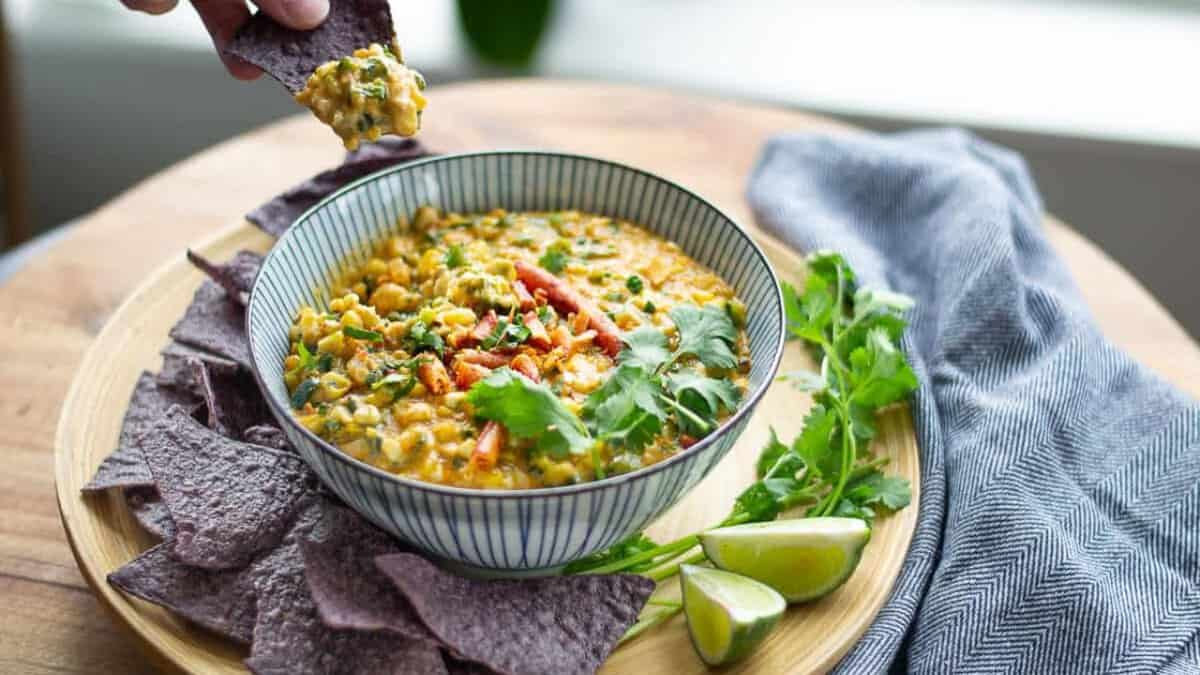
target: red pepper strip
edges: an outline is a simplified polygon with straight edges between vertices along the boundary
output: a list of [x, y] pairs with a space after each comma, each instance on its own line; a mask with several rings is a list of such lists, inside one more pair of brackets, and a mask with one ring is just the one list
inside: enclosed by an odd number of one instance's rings
[[488, 312], [477, 324], [468, 336], [466, 340], [460, 341], [460, 346], [469, 346], [477, 344], [490, 336], [498, 324], [498, 317], [493, 309]]
[[485, 378], [491, 373], [491, 369], [485, 366], [459, 359], [455, 361], [453, 368], [455, 377], [455, 383], [460, 390], [467, 390], [475, 383]]
[[611, 357], [615, 358], [622, 348], [621, 333], [615, 324], [602, 312], [563, 281], [542, 269], [521, 261], [516, 261], [515, 267], [519, 279], [535, 292], [540, 289], [545, 291], [549, 303], [562, 313], [585, 313], [588, 317], [590, 327], [597, 332], [596, 343]]
[[535, 383], [540, 382], [540, 373], [538, 367], [532, 358], [527, 354], [520, 354], [513, 359], [510, 366], [513, 370]]
[[483, 428], [479, 436], [471, 457], [471, 461], [478, 470], [490, 470], [496, 465], [501, 448], [504, 444], [506, 432], [503, 426], [495, 421], [488, 421]]
[[442, 362], [434, 359], [424, 359], [419, 365], [417, 371], [418, 378], [430, 393], [434, 395], [441, 395], [449, 391], [451, 382], [447, 370]]
[[536, 301], [524, 284], [520, 280], [516, 280], [513, 285], [515, 293], [519, 301], [519, 306], [522, 311], [528, 311], [533, 310], [536, 306]]
[[523, 325], [530, 330], [529, 344], [536, 348], [544, 351], [549, 350], [552, 346], [552, 342], [545, 326], [540, 320], [534, 311], [525, 312]]
[[457, 359], [468, 363], [477, 364], [489, 368], [498, 368], [507, 365], [512, 358], [496, 352], [487, 352], [475, 349], [468, 349], [460, 352], [456, 355]]

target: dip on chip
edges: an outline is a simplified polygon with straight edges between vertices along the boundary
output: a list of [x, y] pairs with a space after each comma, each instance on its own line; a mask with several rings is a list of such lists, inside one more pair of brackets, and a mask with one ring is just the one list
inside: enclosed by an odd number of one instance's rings
[[265, 12], [258, 12], [240, 28], [226, 49], [227, 53], [260, 67], [286, 87], [298, 101], [334, 130], [349, 149], [357, 148], [362, 140], [374, 141], [387, 134], [413, 136], [419, 128], [421, 110], [425, 107], [424, 80], [420, 74], [404, 65], [397, 43], [387, 0], [331, 0], [327, 19], [313, 30], [304, 31], [291, 29], [276, 22]]
[[423, 93], [425, 82], [420, 73], [405, 66], [401, 60], [399, 47], [394, 42], [390, 47], [373, 44], [335, 61], [324, 63], [315, 70], [303, 90], [296, 94], [295, 99], [310, 109], [324, 123], [330, 126], [350, 150], [357, 148], [361, 140], [375, 141], [386, 133], [412, 137], [419, 130], [422, 111], [427, 103]]

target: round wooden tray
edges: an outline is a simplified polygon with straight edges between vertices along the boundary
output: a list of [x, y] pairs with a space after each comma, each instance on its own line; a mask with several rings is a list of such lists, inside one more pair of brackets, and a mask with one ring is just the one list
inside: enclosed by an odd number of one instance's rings
[[[115, 446], [130, 392], [142, 369], [158, 370], [169, 327], [181, 316], [202, 276], [187, 263], [182, 253], [150, 277], [114, 314], [86, 354], [62, 410], [56, 437], [56, 484], [61, 517], [79, 568], [104, 605], [143, 639], [150, 656], [170, 671], [193, 673], [241, 673], [245, 654], [238, 646], [183, 621], [156, 606], [123, 595], [107, 584], [105, 577], [154, 543], [138, 526], [118, 492], [85, 498], [79, 492], [101, 461]], [[908, 478], [913, 483], [913, 505], [878, 522], [859, 569], [843, 587], [823, 600], [789, 609], [780, 626], [750, 658], [725, 672], [805, 673], [830, 669], [864, 632], [884, 602], [901, 567], [914, 531], [919, 493], [918, 452], [909, 411], [901, 407], [883, 416], [874, 451], [891, 459], [888, 471]], [[772, 386], [735, 449], [695, 490], [651, 528], [650, 535], [667, 540], [721, 520], [735, 497], [752, 479], [754, 460], [773, 426], [783, 440], [793, 438], [811, 401], [784, 383]], [[682, 618], [676, 618], [615, 651], [600, 672], [637, 675], [705, 673], [708, 669], [693, 653]], [[196, 247], [203, 255], [221, 261], [244, 248], [265, 252], [272, 240], [248, 224], [241, 222]], [[801, 257], [775, 241], [756, 235], [782, 278], [793, 280]], [[782, 369], [813, 368], [811, 360], [797, 343], [788, 343]], [[675, 593], [675, 584], [668, 582], [660, 592]]]

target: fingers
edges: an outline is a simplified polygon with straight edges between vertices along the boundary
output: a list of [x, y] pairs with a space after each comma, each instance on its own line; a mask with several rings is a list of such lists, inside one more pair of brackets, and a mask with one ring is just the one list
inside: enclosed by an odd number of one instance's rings
[[324, 21], [329, 11], [329, 0], [253, 0], [257, 6], [280, 23], [290, 28], [298, 30], [309, 30], [314, 28]]
[[192, 4], [200, 16], [211, 37], [220, 58], [231, 75], [238, 79], [253, 80], [261, 75], [261, 70], [237, 57], [226, 54], [224, 50], [237, 30], [251, 15], [243, 0], [192, 0]]
[[178, 0], [121, 0], [122, 4], [130, 9], [156, 15], [165, 13], [177, 6]]

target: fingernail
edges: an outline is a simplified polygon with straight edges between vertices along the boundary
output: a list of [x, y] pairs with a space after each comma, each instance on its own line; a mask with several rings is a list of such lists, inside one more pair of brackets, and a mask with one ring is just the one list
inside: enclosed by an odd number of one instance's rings
[[294, 25], [309, 28], [314, 28], [324, 21], [329, 11], [329, 0], [283, 0], [283, 10]]

